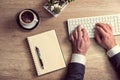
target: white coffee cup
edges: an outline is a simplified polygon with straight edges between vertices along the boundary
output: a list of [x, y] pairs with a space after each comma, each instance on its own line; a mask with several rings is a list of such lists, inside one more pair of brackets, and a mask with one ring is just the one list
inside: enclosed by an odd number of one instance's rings
[[38, 19], [36, 15], [33, 11], [29, 10], [25, 10], [21, 11], [19, 15], [19, 19], [20, 23], [24, 28], [29, 29], [33, 28], [37, 23], [38, 21]]

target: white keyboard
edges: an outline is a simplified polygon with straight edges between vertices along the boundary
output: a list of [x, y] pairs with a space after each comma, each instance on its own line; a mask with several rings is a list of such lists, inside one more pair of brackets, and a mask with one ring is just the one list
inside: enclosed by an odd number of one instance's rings
[[79, 25], [82, 25], [80, 26], [86, 29], [88, 33], [90, 38], [93, 38], [94, 37], [94, 33], [92, 32], [94, 32], [93, 28], [94, 28], [96, 23], [106, 23], [112, 26], [113, 34], [114, 35], [119, 35], [120, 33], [120, 14], [115, 14], [117, 15], [112, 15], [98, 16], [91, 17], [77, 18], [69, 19], [67, 20], [68, 24], [68, 28], [69, 34]]

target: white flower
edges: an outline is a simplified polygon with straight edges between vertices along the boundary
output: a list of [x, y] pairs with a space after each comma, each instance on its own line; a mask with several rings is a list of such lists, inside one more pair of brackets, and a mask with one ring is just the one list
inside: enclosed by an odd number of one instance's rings
[[60, 8], [62, 7], [58, 4], [54, 4], [54, 7], [58, 7]]
[[55, 10], [54, 9], [54, 6], [51, 6], [51, 11]]
[[54, 4], [54, 7], [58, 7], [60, 5], [58, 4]]

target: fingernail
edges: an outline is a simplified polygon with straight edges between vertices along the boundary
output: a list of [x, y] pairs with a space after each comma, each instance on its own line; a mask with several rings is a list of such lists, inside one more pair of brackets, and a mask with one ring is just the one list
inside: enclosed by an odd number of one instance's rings
[[76, 27], [80, 28], [82, 26], [79, 25]]
[[97, 27], [97, 26], [95, 26], [94, 28], [96, 31]]
[[78, 25], [77, 29], [81, 29], [82, 28]]
[[95, 26], [96, 26], [100, 23], [96, 23]]
[[83, 31], [86, 31], [84, 30], [86, 29], [82, 28]]
[[80, 27], [80, 23], [78, 26]]
[[99, 28], [98, 24], [95, 28]]

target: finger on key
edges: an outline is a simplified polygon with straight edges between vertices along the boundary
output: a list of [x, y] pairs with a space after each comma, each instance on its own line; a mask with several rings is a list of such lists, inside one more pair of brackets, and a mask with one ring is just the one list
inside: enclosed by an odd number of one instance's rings
[[106, 24], [102, 23], [97, 23], [96, 26], [98, 26], [102, 28], [105, 32], [108, 32], [108, 27], [107, 29]]

